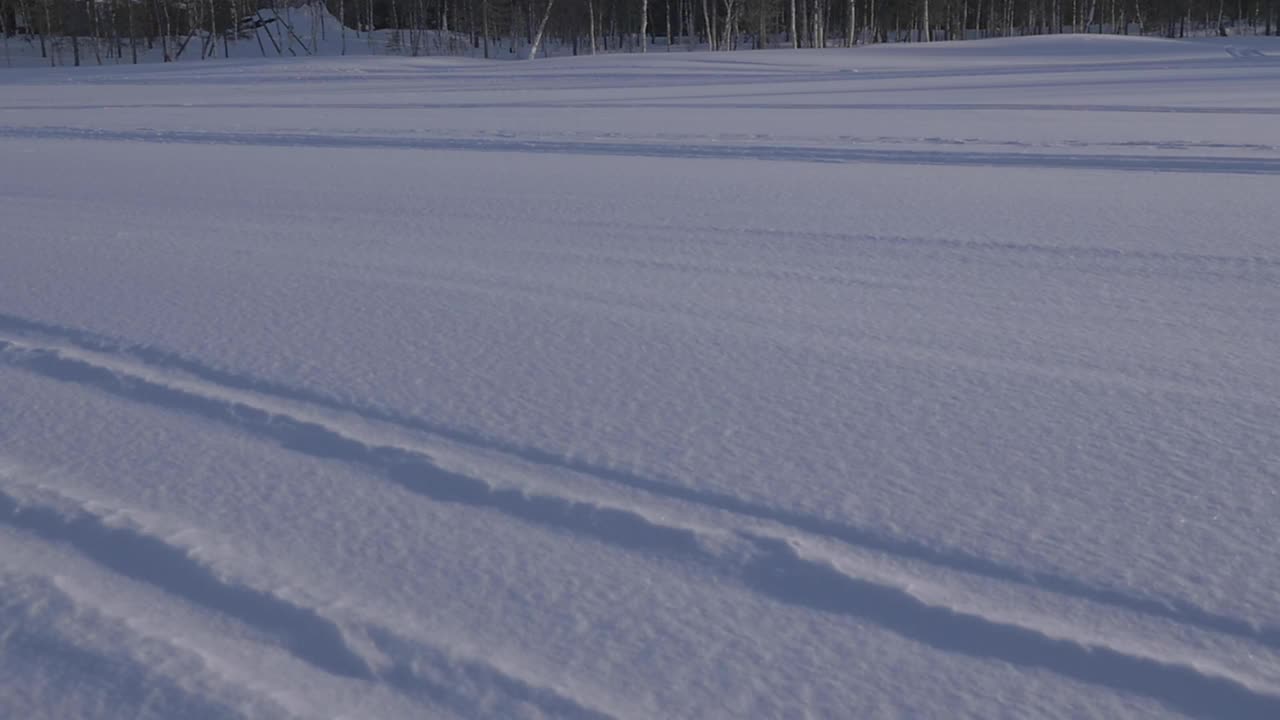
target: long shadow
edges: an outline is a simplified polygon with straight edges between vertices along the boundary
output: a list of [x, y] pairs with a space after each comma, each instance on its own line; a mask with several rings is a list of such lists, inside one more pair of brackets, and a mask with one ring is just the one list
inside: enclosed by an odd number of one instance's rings
[[77, 140], [230, 146], [304, 147], [342, 149], [389, 149], [599, 156], [645, 157], [670, 159], [747, 160], [847, 164], [852, 163], [1052, 169], [1073, 169], [1142, 172], [1217, 174], [1280, 175], [1280, 159], [1243, 157], [1179, 156], [951, 151], [767, 145], [714, 145], [560, 141], [546, 140], [340, 136], [281, 133], [238, 133], [171, 131], [128, 131], [41, 127], [0, 127], [0, 137], [40, 140]]
[[[1098, 646], [1088, 646], [1047, 636], [1037, 631], [925, 603], [899, 588], [845, 575], [830, 566], [803, 559], [784, 541], [746, 536], [758, 551], [741, 564], [718, 557], [702, 545], [693, 531], [655, 523], [634, 513], [561, 498], [495, 489], [483, 481], [439, 468], [425, 455], [393, 447], [365, 445], [321, 426], [236, 403], [201, 396], [109, 370], [50, 351], [23, 349], [0, 340], [0, 353], [12, 364], [55, 380], [94, 388], [131, 401], [192, 414], [229, 425], [298, 452], [359, 465], [434, 500], [490, 509], [528, 522], [594, 538], [627, 549], [646, 551], [706, 567], [712, 572], [740, 580], [746, 588], [784, 603], [866, 619], [902, 636], [940, 650], [1049, 670], [1064, 676], [1122, 692], [1147, 696], [1180, 712], [1196, 716], [1226, 716], [1244, 719], [1280, 717], [1280, 698], [1256, 691], [1231, 679]], [[151, 539], [105, 527], [95, 520], [67, 519], [47, 510], [28, 510], [0, 494], [0, 518], [49, 538], [70, 541], [82, 552], [127, 575], [138, 577], [217, 609], [235, 608], [236, 614], [252, 624], [283, 634], [294, 647], [314, 640], [295, 636], [308, 617], [290, 606], [282, 613], [275, 599], [210, 580], [175, 549]], [[326, 657], [335, 648], [305, 648], [306, 656], [363, 677], [368, 667], [346, 667], [340, 649], [337, 658]], [[331, 636], [330, 625], [312, 629], [323, 639]]]
[[762, 593], [792, 605], [869, 620], [900, 635], [939, 649], [987, 660], [998, 660], [1027, 668], [1042, 668], [1063, 676], [1126, 693], [1145, 695], [1191, 717], [1273, 720], [1280, 717], [1280, 697], [1258, 692], [1234, 680], [1198, 672], [1194, 668], [1123, 653], [1106, 647], [1085, 645], [1048, 636], [1028, 629], [924, 603], [907, 592], [843, 574], [829, 566], [801, 558], [793, 549], [778, 540], [755, 540], [760, 552], [744, 570], [745, 582]]
[[690, 487], [670, 479], [656, 478], [506, 441], [388, 409], [345, 402], [315, 391], [214, 368], [184, 356], [151, 347], [127, 345], [94, 333], [0, 313], [0, 331], [56, 337], [88, 350], [132, 357], [148, 365], [181, 371], [217, 385], [307, 404], [397, 426], [488, 451], [496, 451], [534, 464], [578, 473], [662, 497], [769, 522], [850, 545], [950, 570], [1072, 597], [1256, 642], [1280, 651], [1280, 627], [1256, 624], [1243, 619], [1217, 613], [1178, 599], [1141, 596], [1112, 588], [1095, 585], [1074, 577], [1002, 564], [989, 558], [946, 547], [940, 547], [839, 521], [751, 501], [728, 493]]
[[[158, 539], [128, 529], [108, 526], [98, 518], [87, 514], [65, 515], [48, 508], [25, 506], [0, 491], [0, 522], [32, 533], [46, 540], [68, 544], [83, 555], [118, 574], [153, 586], [193, 604], [227, 615], [263, 633], [299, 659], [328, 673], [356, 679], [370, 679], [372, 674], [367, 664], [347, 646], [338, 627], [309, 609], [297, 606], [258, 590], [225, 582], [181, 550]], [[82, 373], [75, 367], [47, 367], [42, 370], [52, 370], [69, 380]]]

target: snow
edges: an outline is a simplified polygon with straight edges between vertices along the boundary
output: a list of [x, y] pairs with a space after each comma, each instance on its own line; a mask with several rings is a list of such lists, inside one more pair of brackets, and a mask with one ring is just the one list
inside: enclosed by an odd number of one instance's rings
[[557, 58], [521, 64], [434, 58], [312, 58], [0, 72], [0, 717], [1168, 717], [1280, 717], [1280, 254], [1279, 43], [1269, 38], [1176, 41], [1109, 37], [1056, 37], [834, 50]]

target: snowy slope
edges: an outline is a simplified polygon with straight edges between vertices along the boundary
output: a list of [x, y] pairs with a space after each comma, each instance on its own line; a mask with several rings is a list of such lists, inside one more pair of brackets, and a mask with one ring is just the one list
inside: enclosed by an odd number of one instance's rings
[[568, 58], [522, 64], [378, 57], [0, 72], [0, 716], [9, 717], [1205, 717], [1280, 718], [1280, 247], [1280, 48], [1275, 43], [1068, 37], [832, 51]]

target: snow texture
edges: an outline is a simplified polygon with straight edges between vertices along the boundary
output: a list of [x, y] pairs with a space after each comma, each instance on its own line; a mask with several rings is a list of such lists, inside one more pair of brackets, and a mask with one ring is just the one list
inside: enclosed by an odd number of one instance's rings
[[1280, 46], [1269, 38], [1183, 42], [1093, 36], [831, 50], [560, 58], [523, 63], [365, 56], [0, 72], [0, 717], [256, 718], [1280, 717]]

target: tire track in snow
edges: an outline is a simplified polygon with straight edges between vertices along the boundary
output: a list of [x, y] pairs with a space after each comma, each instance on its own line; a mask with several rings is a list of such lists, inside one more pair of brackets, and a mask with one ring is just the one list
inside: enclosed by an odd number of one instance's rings
[[[1225, 672], [1200, 669], [1194, 656], [1176, 663], [1105, 645], [1056, 636], [1046, 631], [924, 601], [898, 586], [849, 574], [824, 561], [807, 558], [783, 539], [742, 533], [751, 551], [744, 557], [716, 552], [703, 531], [655, 521], [638, 512], [560, 496], [496, 487], [483, 480], [442, 469], [426, 454], [394, 446], [366, 444], [330, 427], [219, 396], [216, 387], [204, 395], [45, 348], [30, 348], [0, 339], [0, 360], [52, 379], [101, 390], [124, 399], [217, 421], [294, 451], [361, 466], [433, 500], [486, 509], [574, 535], [589, 537], [626, 550], [647, 552], [694, 565], [740, 583], [742, 587], [779, 602], [815, 611], [855, 617], [935, 649], [1044, 671], [1120, 692], [1149, 697], [1176, 711], [1195, 717], [1228, 715], [1240, 719], [1280, 717], [1280, 694], [1255, 688]], [[57, 538], [68, 524], [39, 515], [27, 524]], [[7, 508], [0, 500], [0, 516]]]
[[[578, 720], [614, 720], [615, 716], [550, 687], [534, 684], [513, 674], [508, 674], [487, 661], [464, 660], [442, 650], [411, 641], [381, 627], [366, 628], [370, 639], [380, 651], [395, 659], [393, 666], [379, 673], [381, 679], [410, 697], [421, 695], [461, 708], [464, 715], [502, 718], [519, 716], [521, 705], [533, 705], [551, 718], [572, 718]], [[460, 689], [477, 686], [492, 690], [479, 700]]]
[[533, 524], [597, 539], [633, 550], [664, 553], [676, 550], [693, 551], [701, 541], [695, 531], [655, 523], [639, 513], [570, 498], [492, 485], [487, 481], [445, 469], [424, 453], [392, 445], [368, 443], [320, 423], [225, 397], [217, 388], [194, 391], [152, 380], [46, 348], [26, 346], [0, 339], [0, 360], [49, 378], [94, 388], [131, 401], [197, 416], [222, 424], [293, 451], [324, 460], [338, 460], [375, 473], [409, 491], [438, 502], [460, 504], [496, 512]]
[[760, 552], [744, 570], [747, 584], [785, 603], [871, 621], [898, 634], [948, 652], [1007, 662], [1021, 668], [1046, 670], [1093, 685], [1153, 698], [1190, 717], [1256, 719], [1280, 717], [1280, 695], [1255, 690], [1234, 679], [1206, 672], [1190, 664], [1181, 664], [1122, 651], [1104, 645], [1083, 643], [923, 601], [906, 590], [848, 575], [827, 563], [805, 558], [784, 541], [761, 537], [754, 540]]
[[[494, 704], [496, 695], [514, 707], [529, 703], [553, 717], [586, 720], [612, 720], [613, 715], [585, 704], [553, 688], [541, 686], [493, 666], [407, 638], [372, 623], [359, 627], [391, 663], [370, 663], [344, 640], [342, 627], [313, 608], [301, 606], [249, 586], [220, 580], [216, 572], [195, 558], [186, 549], [140, 529], [109, 524], [104, 517], [119, 514], [90, 511], [80, 506], [70, 512], [24, 500], [0, 487], [0, 524], [25, 532], [47, 542], [65, 544], [107, 570], [158, 588], [191, 604], [209, 609], [243, 623], [273, 640], [296, 657], [323, 672], [359, 680], [381, 682], [410, 697], [423, 696], [473, 714], [479, 707]], [[458, 688], [476, 688], [496, 691], [478, 698]]]
[[302, 607], [266, 592], [226, 581], [180, 548], [133, 528], [109, 525], [96, 515], [82, 511], [67, 515], [51, 508], [21, 503], [19, 499], [0, 489], [0, 523], [31, 534], [50, 542], [68, 545], [87, 558], [120, 575], [157, 588], [184, 601], [233, 618], [263, 634], [297, 658], [331, 675], [364, 680], [373, 677], [368, 663], [345, 642], [341, 628], [309, 608]]
[[152, 347], [128, 344], [96, 333], [0, 314], [0, 330], [24, 336], [53, 338], [83, 349], [164, 370], [182, 372], [219, 387], [312, 406], [431, 435], [450, 442], [488, 452], [495, 452], [532, 464], [572, 472], [657, 497], [777, 525], [788, 530], [831, 540], [857, 549], [874, 552], [951, 571], [1048, 592], [1254, 642], [1280, 651], [1280, 628], [1210, 611], [1179, 599], [1137, 595], [1114, 588], [1095, 585], [1078, 578], [1000, 563], [987, 557], [801, 512], [759, 503], [727, 493], [690, 487], [671, 479], [648, 476], [535, 447], [521, 445], [384, 408], [343, 401], [319, 392], [211, 367], [188, 357]]
[[[380, 110], [421, 111], [467, 109], [541, 109], [562, 110], [627, 108], [636, 109], [681, 109], [714, 110], [720, 109], [795, 110], [954, 111], [1073, 112], [1098, 113], [1102, 112], [1175, 115], [1246, 115], [1267, 116], [1280, 115], [1280, 107], [1176, 106], [1154, 105], [1021, 103], [972, 103], [950, 102], [923, 103], [893, 102], [787, 102], [783, 103], [705, 102], [717, 99], [732, 100], [737, 98], [824, 95], [824, 91], [807, 90], [792, 92], [742, 93], [719, 95], [694, 94], [664, 97], [553, 101], [402, 102], [367, 102], [353, 103], [331, 102], [274, 102], [252, 103], [241, 102], [96, 104], [32, 104], [0, 106], [0, 112], [52, 111], [155, 110], [226, 110]], [[959, 88], [952, 86], [924, 88], [874, 88], [838, 91], [840, 95], [914, 93], [944, 90], [979, 90], [1033, 88], [1044, 89], [1041, 83], [1026, 84], [988, 85]], [[1131, 85], [1133, 81], [1125, 79], [1112, 84]], [[1095, 83], [1082, 82], [1073, 84], [1091, 86]]]
[[954, 151], [769, 145], [699, 144], [655, 144], [616, 142], [585, 142], [519, 139], [418, 138], [251, 132], [236, 133], [170, 130], [108, 130], [65, 127], [8, 127], [0, 127], [0, 139], [67, 140], [230, 146], [309, 147], [331, 149], [379, 149], [482, 152], [685, 159], [778, 161], [835, 164], [867, 163], [882, 164], [1054, 169], [1215, 174], [1280, 175], [1280, 158], [1048, 153]]
[[[931, 103], [909, 102], [801, 102], [767, 103], [733, 102], [712, 103], [637, 100], [633, 101], [567, 103], [555, 107], [585, 109], [625, 108], [636, 109], [743, 110], [779, 110], [798, 111], [817, 110], [840, 111], [997, 111], [1062, 113], [1067, 112], [1180, 115], [1273, 116], [1280, 115], [1280, 108], [1272, 107], [1169, 106], [1153, 105], [1018, 103], [969, 103], [953, 102]], [[994, 85], [975, 88], [975, 90], [998, 89]], [[957, 90], [953, 86], [932, 90]], [[1041, 90], [1044, 86], [1037, 83], [1030, 86]], [[874, 90], [869, 92], [883, 93], [892, 91]], [[1028, 86], [1012, 85], [1009, 89]], [[914, 89], [899, 92], [921, 92]], [[802, 94], [821, 95], [815, 92]]]
[[[681, 231], [735, 236], [741, 235], [788, 240], [798, 238], [922, 252], [986, 253], [997, 257], [1008, 256], [1037, 258], [1056, 268], [1063, 268], [1065, 262], [1088, 268], [1112, 270], [1135, 269], [1151, 272], [1153, 264], [1166, 273], [1180, 276], [1214, 274], [1235, 279], [1251, 279], [1274, 284], [1280, 281], [1280, 256], [1256, 255], [1227, 255], [1180, 251], [1157, 251], [1099, 245], [1068, 244], [1051, 244], [940, 237], [854, 233], [820, 232], [808, 230], [684, 224], [678, 226]], [[572, 218], [572, 223], [578, 227], [598, 229], [622, 229], [651, 232], [669, 232], [674, 226], [669, 223], [622, 223]], [[794, 272], [772, 268], [727, 268], [711, 265], [690, 267], [700, 272], [792, 279]], [[681, 262], [627, 257], [628, 262], [657, 266], [681, 268]], [[477, 220], [487, 219], [485, 215], [455, 213], [454, 217], [465, 217]], [[0, 322], [23, 320], [0, 313]], [[598, 253], [579, 252], [581, 258], [601, 257]], [[807, 272], [801, 277], [807, 282], [815, 281], [814, 274]], [[844, 277], [830, 277], [829, 281], [850, 284]], [[536, 223], [548, 221], [532, 219]]]
[[[202, 656], [181, 645], [137, 631], [132, 623], [102, 612], [99, 607], [67, 591], [62, 582], [40, 575], [16, 574], [0, 569], [0, 655], [25, 664], [39, 663], [72, 669], [70, 674], [90, 677], [110, 690], [112, 702], [136, 706], [130, 717], [166, 719], [175, 718], [228, 718], [303, 717], [278, 704], [275, 699], [249, 689], [247, 697], [218, 697], [228, 690], [234, 693], [245, 691], [245, 685], [219, 677], [211, 683], [204, 675], [210, 671]], [[13, 710], [13, 699], [0, 695], [0, 717], [22, 717]]]

